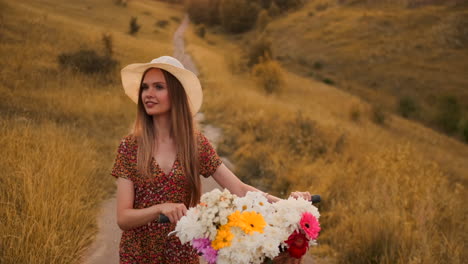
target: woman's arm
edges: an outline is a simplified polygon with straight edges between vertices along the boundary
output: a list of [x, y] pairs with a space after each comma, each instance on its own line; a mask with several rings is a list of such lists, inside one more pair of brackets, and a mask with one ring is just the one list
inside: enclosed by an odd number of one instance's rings
[[134, 199], [134, 187], [132, 181], [122, 178], [118, 178], [117, 183], [117, 224], [123, 231], [128, 230], [145, 225], [159, 218], [159, 214], [164, 214], [169, 218], [171, 223], [175, 223], [186, 213], [187, 209], [185, 205], [181, 203], [167, 203], [155, 205], [144, 209], [133, 209]]
[[[252, 191], [263, 192], [251, 186], [244, 183], [236, 176], [222, 163], [213, 175], [213, 177], [216, 181], [221, 187], [226, 188], [232, 193], [238, 196], [243, 197], [248, 191]], [[311, 200], [311, 194], [308, 192], [292, 192], [290, 196], [296, 198], [301, 197], [306, 200]], [[269, 202], [273, 203], [278, 201], [281, 199], [270, 194], [264, 193]]]
[[[232, 193], [240, 197], [245, 196], [248, 191], [252, 191], [263, 192], [251, 186], [244, 183], [236, 176], [222, 163], [213, 175], [213, 177], [218, 184], [222, 187], [228, 189]], [[264, 193], [269, 202], [276, 202], [280, 200], [280, 199], [272, 195]]]

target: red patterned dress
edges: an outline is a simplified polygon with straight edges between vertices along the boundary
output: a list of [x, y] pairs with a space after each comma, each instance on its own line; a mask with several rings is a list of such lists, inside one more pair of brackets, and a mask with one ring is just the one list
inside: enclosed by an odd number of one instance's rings
[[[135, 194], [134, 201], [134, 209], [140, 209], [167, 202], [183, 203], [188, 192], [186, 187], [187, 181], [177, 156], [170, 172], [166, 175], [154, 160], [151, 165], [152, 178], [146, 178], [137, 173], [137, 153], [138, 147], [134, 136], [130, 135], [122, 139], [111, 175], [117, 178], [120, 177], [133, 181]], [[140, 264], [147, 263], [169, 264], [180, 263], [188, 264], [200, 262], [198, 256], [189, 244], [182, 245], [177, 237], [167, 235], [175, 228], [175, 224], [161, 223], [154, 221], [146, 225], [129, 230], [123, 232], [120, 244], [120, 263], [136, 263]], [[198, 142], [200, 165], [200, 174], [206, 177], [212, 176], [222, 162], [207, 138], [201, 133], [197, 131], [196, 136]]]

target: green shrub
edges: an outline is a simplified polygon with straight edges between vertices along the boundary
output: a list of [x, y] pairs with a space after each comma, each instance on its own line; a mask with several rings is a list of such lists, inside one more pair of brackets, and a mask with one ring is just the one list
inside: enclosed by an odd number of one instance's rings
[[134, 35], [138, 32], [141, 27], [141, 25], [139, 25], [137, 21], [137, 17], [133, 17], [130, 19], [129, 28], [129, 34]]
[[117, 61], [108, 56], [101, 56], [97, 54], [94, 50], [81, 50], [71, 53], [63, 53], [58, 56], [58, 61], [61, 66], [80, 72], [87, 74], [94, 74], [98, 73], [105, 74], [110, 72], [115, 69], [118, 64]]
[[331, 79], [329, 78], [325, 78], [322, 80], [325, 84], [332, 85], [334, 84], [334, 81]]
[[254, 76], [255, 76], [259, 85], [263, 87], [264, 91], [269, 94], [276, 92], [280, 89], [284, 81], [283, 73], [281, 67], [277, 61], [271, 60], [267, 60], [255, 65], [252, 71]]
[[458, 102], [456, 97], [452, 96], [446, 96], [441, 98], [438, 107], [438, 112], [436, 120], [438, 127], [448, 134], [452, 134], [457, 131], [458, 125], [461, 118], [461, 108]]
[[272, 43], [270, 39], [265, 35], [261, 35], [255, 42], [250, 45], [251, 47], [248, 51], [247, 65], [250, 67], [258, 63], [262, 60], [268, 59], [269, 58], [273, 58], [272, 47]]
[[418, 106], [416, 102], [412, 97], [407, 96], [400, 98], [398, 104], [398, 111], [402, 117], [408, 118], [412, 116], [417, 113], [418, 107]]

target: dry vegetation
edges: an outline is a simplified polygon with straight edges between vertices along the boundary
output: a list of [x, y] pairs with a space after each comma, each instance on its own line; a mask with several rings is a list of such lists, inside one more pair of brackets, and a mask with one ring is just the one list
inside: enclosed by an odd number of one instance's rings
[[[236, 166], [236, 174], [246, 181], [265, 190], [284, 196], [290, 191], [300, 189], [322, 194], [324, 201], [321, 205], [323, 231], [317, 247], [311, 251], [317, 257], [327, 257], [338, 263], [461, 263], [468, 258], [465, 244], [467, 240], [467, 146], [413, 122], [387, 113], [384, 126], [371, 121], [376, 112], [370, 104], [339, 89], [292, 73], [278, 65], [274, 66], [283, 78], [281, 88], [270, 94], [257, 85], [238, 46], [239, 38], [215, 35], [208, 28], [200, 39], [194, 32], [189, 35], [189, 49], [200, 68], [205, 95], [203, 109], [209, 121], [224, 128], [224, 141], [220, 145], [220, 153], [231, 157]], [[2, 0], [0, 6], [2, 11], [0, 23], [0, 110], [0, 144], [4, 150], [4, 158], [0, 160], [0, 240], [0, 263], [69, 263], [78, 259], [84, 247], [90, 243], [96, 228], [95, 219], [98, 203], [113, 191], [113, 181], [108, 175], [119, 139], [127, 132], [133, 117], [134, 106], [123, 94], [117, 72], [89, 75], [59, 68], [57, 58], [61, 54], [90, 48], [103, 55], [109, 49], [102, 45], [102, 34], [111, 34], [114, 47], [112, 56], [123, 65], [136, 61], [146, 61], [163, 54], [171, 54], [172, 34], [181, 15], [180, 10], [170, 5], [147, 1], [68, 1], [45, 0], [20, 2]], [[341, 85], [340, 79], [332, 74], [340, 66], [313, 54], [326, 55], [327, 48], [340, 47], [339, 43], [329, 46], [319, 43], [312, 48], [285, 34], [286, 40], [272, 30], [299, 34], [293, 26], [285, 30], [281, 20], [265, 26], [274, 37], [275, 54], [281, 56], [279, 45], [285, 45], [297, 60], [302, 57], [312, 62], [311, 68]], [[321, 27], [322, 14], [335, 14], [329, 0], [287, 17], [308, 30], [307, 41], [313, 35], [342, 41], [335, 34], [338, 27]], [[359, 1], [350, 1], [356, 5], [335, 22], [364, 19]], [[454, 61], [454, 49], [447, 53], [435, 49], [434, 56], [446, 55], [447, 61], [436, 61], [442, 65], [464, 66], [464, 60]], [[461, 67], [445, 70], [447, 83], [465, 81], [459, 77]], [[343, 60], [357, 87], [364, 75], [350, 70], [360, 68]], [[139, 31], [134, 37], [128, 34], [130, 17], [138, 17]], [[360, 89], [377, 101], [390, 102], [386, 94]], [[316, 19], [315, 24], [304, 25], [303, 14]], [[283, 59], [289, 69], [294, 69], [295, 61]], [[371, 9], [368, 13], [371, 18], [381, 11]], [[364, 53], [370, 51], [371, 44], [362, 47]], [[426, 76], [426, 71], [416, 72], [414, 76]], [[362, 37], [373, 32], [370, 27]], [[356, 47], [346, 54], [356, 54]], [[420, 11], [431, 13], [429, 7]], [[421, 65], [433, 65], [415, 61]]]
[[[337, 87], [357, 95], [374, 105], [381, 105], [388, 111], [400, 114], [405, 117], [424, 122], [422, 123], [468, 143], [468, 81], [465, 76], [468, 65], [468, 6], [466, 1], [404, 0], [399, 1], [335, 0], [311, 0], [300, 10], [284, 15], [273, 21], [267, 26], [266, 31], [274, 41], [272, 47], [275, 58], [290, 69], [303, 76], [333, 83]], [[451, 103], [447, 104], [447, 98], [452, 98]]]
[[236, 165], [236, 174], [249, 183], [282, 196], [293, 190], [299, 189], [321, 194], [325, 200], [321, 205], [323, 231], [317, 248], [311, 251], [318, 258], [322, 257], [337, 263], [461, 263], [468, 257], [466, 248], [467, 228], [465, 221], [468, 212], [466, 206], [467, 166], [468, 148], [464, 144], [411, 121], [386, 113], [384, 125], [372, 122], [376, 113], [375, 107], [358, 98], [333, 87], [280, 69], [284, 78], [283, 89], [268, 95], [256, 83], [248, 68], [241, 65], [247, 62], [235, 54], [247, 53], [248, 46], [240, 46], [239, 37], [216, 34], [208, 29], [202, 40], [193, 33], [189, 36], [189, 50], [200, 66], [205, 94], [203, 109], [208, 119], [223, 128], [224, 140], [219, 146], [221, 154], [228, 155]]
[[[58, 56], [91, 49], [101, 56], [112, 54], [113, 58], [123, 64], [136, 61], [148, 61], [159, 55], [172, 53], [172, 34], [178, 23], [173, 20], [182, 17], [181, 9], [169, 5], [145, 1], [131, 2], [125, 6], [117, 5], [110, 1], [65, 1], [43, 0], [37, 1], [0, 1], [1, 16], [0, 21], [0, 145], [4, 154], [0, 160], [0, 263], [77, 263], [84, 249], [93, 239], [97, 226], [96, 217], [100, 202], [114, 192], [114, 180], [109, 174], [119, 140], [129, 131], [134, 113], [134, 106], [122, 92], [118, 71], [114, 68], [108, 73], [97, 72], [88, 74], [60, 66]], [[138, 16], [142, 26], [136, 38], [127, 34], [131, 16]], [[162, 19], [170, 21], [164, 28], [156, 27], [155, 22]], [[163, 42], [154, 40], [167, 39]]]

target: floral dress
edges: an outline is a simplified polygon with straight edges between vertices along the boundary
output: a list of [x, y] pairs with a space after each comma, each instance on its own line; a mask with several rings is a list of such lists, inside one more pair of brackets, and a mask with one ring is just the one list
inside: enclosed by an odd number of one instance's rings
[[[170, 172], [166, 175], [158, 165], [153, 158], [150, 170], [152, 174], [151, 178], [141, 176], [137, 171], [137, 153], [138, 147], [134, 136], [128, 135], [121, 141], [111, 175], [117, 178], [121, 177], [132, 181], [134, 185], [134, 209], [140, 209], [167, 202], [183, 203], [188, 194], [186, 178], [181, 165], [177, 156]], [[168, 236], [168, 233], [174, 230], [176, 224], [166, 223], [159, 223], [155, 220], [146, 225], [122, 232], [119, 251], [120, 263], [157, 263], [161, 264], [168, 263], [182, 263], [187, 264], [200, 262], [198, 256], [189, 244], [182, 245], [175, 235]], [[196, 136], [198, 144], [200, 164], [200, 174], [206, 177], [212, 176], [222, 162], [207, 138], [201, 133], [197, 131]]]

